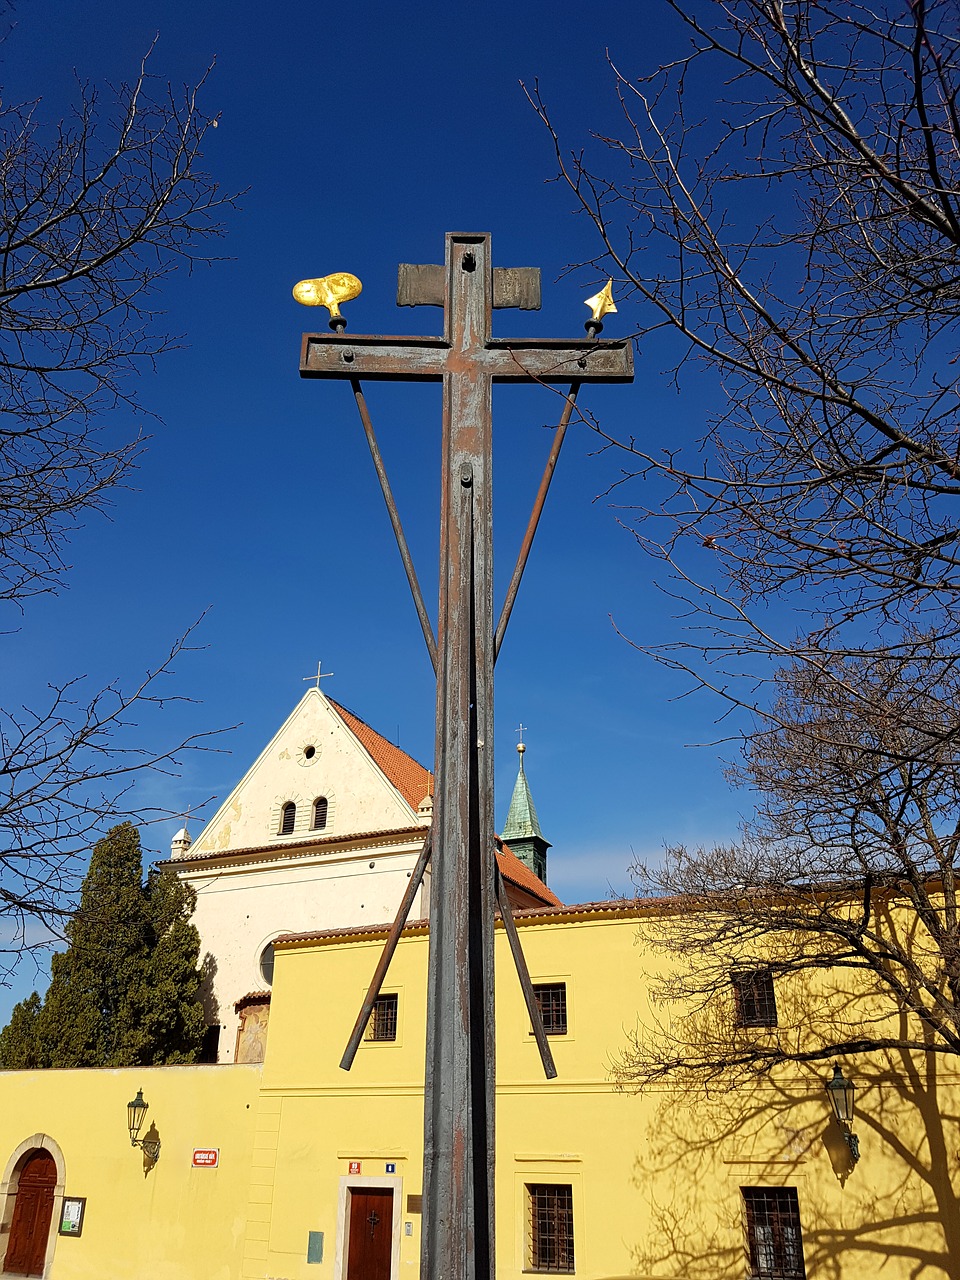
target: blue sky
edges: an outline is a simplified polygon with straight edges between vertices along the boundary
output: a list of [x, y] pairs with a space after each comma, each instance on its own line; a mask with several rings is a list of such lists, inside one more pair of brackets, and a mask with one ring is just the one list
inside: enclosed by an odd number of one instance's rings
[[[394, 4], [387, 1], [329, 5], [59, 3], [23, 0], [0, 59], [4, 101], [43, 99], [40, 118], [60, 119], [80, 78], [102, 86], [129, 77], [158, 32], [152, 70], [175, 83], [195, 81], [215, 57], [205, 94], [206, 111], [221, 118], [205, 161], [226, 190], [244, 190], [217, 251], [227, 259], [169, 280], [158, 300], [184, 345], [139, 379], [139, 400], [156, 415], [134, 490], [116, 493], [109, 519], [90, 518], [73, 539], [68, 589], [9, 620], [0, 648], [7, 703], [37, 705], [49, 680], [83, 674], [94, 684], [134, 676], [160, 659], [174, 637], [204, 613], [197, 651], [181, 660], [169, 690], [196, 700], [145, 718], [137, 732], [153, 743], [239, 723], [220, 743], [225, 753], [189, 756], [179, 778], [149, 778], [140, 785], [141, 802], [177, 810], [226, 793], [293, 707], [318, 659], [335, 675], [323, 688], [428, 765], [432, 756], [434, 699], [431, 671], [348, 387], [299, 380], [300, 332], [323, 323], [289, 296], [297, 279], [343, 270], [360, 275], [365, 289], [347, 311], [354, 332], [435, 332], [439, 312], [395, 308], [397, 262], [442, 262], [445, 231], [490, 231], [496, 264], [542, 268], [543, 311], [495, 313], [496, 333], [579, 337], [597, 275], [561, 276], [566, 265], [595, 253], [588, 227], [553, 177], [552, 145], [517, 84], [537, 80], [570, 147], [615, 126], [619, 112], [605, 49], [627, 73], [645, 73], [676, 54], [678, 34], [659, 3]], [[664, 843], [729, 839], [749, 798], [728, 791], [718, 758], [735, 750], [691, 746], [718, 738], [717, 707], [628, 646], [613, 625], [642, 645], [675, 638], [682, 628], [642, 552], [602, 493], [619, 475], [620, 461], [581, 425], [570, 433], [497, 671], [497, 819], [504, 819], [516, 770], [516, 724], [527, 724], [527, 770], [550, 851], [550, 882], [568, 902], [625, 890], [633, 856], [656, 856]], [[436, 592], [440, 388], [376, 386], [367, 395], [429, 602]], [[495, 392], [496, 565], [503, 596], [559, 408], [548, 390], [504, 387]], [[642, 352], [635, 386], [585, 389], [582, 402], [611, 430], [669, 444], [697, 437], [716, 393], [704, 379], [677, 393], [666, 374], [670, 351]], [[176, 821], [146, 830], [145, 844], [165, 855]], [[627, 307], [607, 321], [607, 336], [631, 332], [638, 320]], [[0, 1020], [30, 978], [0, 994]]]

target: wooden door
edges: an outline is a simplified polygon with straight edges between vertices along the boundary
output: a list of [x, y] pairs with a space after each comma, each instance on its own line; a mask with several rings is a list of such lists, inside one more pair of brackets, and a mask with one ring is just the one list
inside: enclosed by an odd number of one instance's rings
[[350, 1198], [350, 1223], [347, 1268], [347, 1280], [390, 1280], [393, 1225], [393, 1190], [388, 1188], [352, 1188]]
[[4, 1271], [29, 1276], [41, 1276], [43, 1272], [52, 1213], [56, 1180], [56, 1166], [53, 1157], [47, 1151], [37, 1150], [29, 1156], [20, 1173], [11, 1225], [10, 1238], [4, 1262]]

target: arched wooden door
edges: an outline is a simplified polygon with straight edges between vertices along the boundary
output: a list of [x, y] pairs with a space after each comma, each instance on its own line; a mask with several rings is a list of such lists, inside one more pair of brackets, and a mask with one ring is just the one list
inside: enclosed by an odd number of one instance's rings
[[27, 1158], [20, 1172], [10, 1232], [10, 1238], [4, 1261], [4, 1272], [30, 1276], [41, 1276], [44, 1268], [57, 1177], [55, 1160], [48, 1151], [35, 1150]]

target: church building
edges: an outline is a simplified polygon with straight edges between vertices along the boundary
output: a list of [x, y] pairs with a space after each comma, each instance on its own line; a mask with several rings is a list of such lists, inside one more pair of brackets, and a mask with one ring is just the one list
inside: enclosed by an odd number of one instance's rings
[[[261, 1061], [273, 980], [274, 942], [282, 935], [392, 921], [432, 820], [433, 774], [351, 712], [314, 688], [310, 689], [193, 842], [184, 827], [172, 840], [171, 863], [197, 894], [194, 920], [202, 939], [201, 960], [209, 1037], [205, 1058], [216, 1063]], [[517, 843], [498, 846], [497, 859], [514, 907], [558, 905], [559, 901], [545, 884], [547, 842], [542, 838], [522, 766], [505, 830], [516, 833]], [[429, 869], [410, 913], [413, 920], [429, 916]]]
[[[355, 714], [311, 688], [196, 838], [177, 832], [170, 862], [195, 891], [208, 1027], [207, 1062], [191, 1066], [0, 1072], [0, 1275], [5, 1280], [418, 1280], [422, 1223], [422, 1141], [430, 884], [424, 881], [350, 1071], [340, 1060], [432, 818], [431, 773]], [[639, 1039], [655, 1033], [663, 1014], [651, 996], [651, 977], [669, 972], [651, 937], [692, 904], [679, 900], [562, 904], [548, 886], [547, 851], [520, 745], [518, 773], [497, 853], [558, 1075], [546, 1080], [502, 925], [496, 927], [496, 1280], [539, 1276], [602, 1280], [951, 1280], [960, 1274], [957, 1071], [933, 1056], [897, 1050], [886, 1063], [857, 1062], [859, 1164], [835, 1117], [818, 1068], [785, 1067], [744, 1088], [707, 1090], [676, 1076], [637, 1091], [622, 1071]], [[770, 973], [762, 1002], [744, 1020], [731, 987], [730, 1020], [738, 1036], [803, 1036], [809, 1008], [827, 1017], [827, 988], [783, 991]], [[844, 1005], [870, 1020], [889, 1015], [840, 992]]]

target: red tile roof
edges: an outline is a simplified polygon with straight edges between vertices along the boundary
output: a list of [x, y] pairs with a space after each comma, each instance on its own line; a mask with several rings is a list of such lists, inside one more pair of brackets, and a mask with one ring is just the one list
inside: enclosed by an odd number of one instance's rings
[[[430, 772], [356, 716], [329, 698], [333, 707], [391, 782], [401, 793], [415, 811], [426, 794], [433, 794], [435, 780]], [[560, 906], [560, 901], [552, 891], [504, 845], [498, 839], [497, 858], [501, 873], [506, 880], [547, 905]]]
[[433, 777], [430, 772], [397, 746], [393, 744], [352, 713], [331, 699], [327, 699], [334, 709], [388, 779], [397, 789], [415, 812], [426, 795], [433, 793]]
[[[333, 700], [329, 699], [334, 708], [388, 778], [415, 811], [426, 794], [433, 794], [435, 780], [430, 772], [352, 713], [348, 711]], [[557, 906], [562, 905], [555, 894], [498, 839], [497, 859], [502, 874], [506, 880], [548, 905]]]
[[522, 862], [513, 853], [506, 844], [502, 843], [498, 837], [498, 846], [496, 854], [498, 865], [504, 879], [538, 899], [544, 904], [552, 906], [562, 906], [561, 900]]
[[256, 991], [248, 993], [235, 1002], [234, 1007], [236, 1012], [240, 1012], [244, 1008], [254, 1004], [269, 1004], [271, 1001], [271, 991]]

